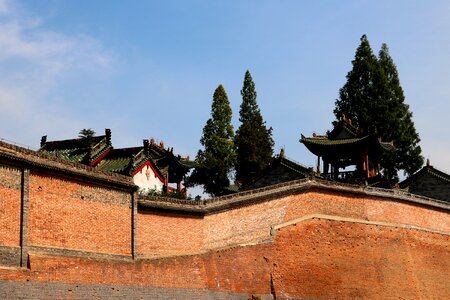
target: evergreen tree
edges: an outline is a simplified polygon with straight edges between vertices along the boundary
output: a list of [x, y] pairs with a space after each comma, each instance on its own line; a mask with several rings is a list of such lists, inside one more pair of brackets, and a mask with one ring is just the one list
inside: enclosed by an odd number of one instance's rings
[[246, 70], [243, 86], [241, 93], [243, 100], [240, 107], [240, 119], [241, 124], [236, 133], [235, 141], [235, 145], [237, 157], [236, 168], [236, 179], [238, 183], [244, 184], [252, 180], [263, 170], [269, 165], [272, 159], [274, 143], [272, 137], [272, 128], [267, 128], [261, 114], [256, 100], [257, 94], [255, 89], [255, 85], [252, 79], [250, 72]]
[[213, 97], [211, 117], [207, 122], [203, 130], [203, 135], [200, 141], [205, 150], [199, 150], [195, 160], [201, 165], [195, 169], [190, 179], [190, 184], [202, 184], [206, 192], [213, 196], [217, 196], [223, 194], [224, 189], [229, 186], [230, 182], [228, 176], [234, 166], [236, 157], [235, 155], [233, 142], [234, 134], [233, 126], [231, 124], [232, 112], [226, 91], [221, 84], [215, 91]]
[[[380, 114], [386, 113], [385, 101], [384, 101], [387, 90], [386, 78], [383, 70], [375, 55], [373, 53], [367, 38], [364, 34], [361, 39], [361, 43], [356, 51], [355, 58], [352, 62], [353, 68], [347, 75], [347, 81], [339, 92], [340, 98], [336, 100], [334, 112], [338, 120], [344, 115], [352, 119], [354, 126], [367, 130], [375, 130], [376, 125], [383, 125], [379, 118]], [[377, 127], [379, 131], [385, 129]]]
[[388, 52], [387, 46], [383, 45], [378, 58], [373, 54], [367, 37], [363, 34], [360, 45], [356, 51], [355, 58], [352, 62], [353, 69], [347, 74], [347, 81], [340, 91], [334, 112], [338, 121], [344, 114], [352, 120], [354, 125], [368, 132], [377, 133], [385, 141], [393, 141], [397, 149], [394, 153], [385, 153], [382, 159], [381, 164], [385, 178], [392, 183], [398, 181], [397, 173], [401, 169], [410, 174], [416, 171], [423, 164], [423, 159], [420, 154], [421, 150], [418, 145], [419, 139], [411, 119], [412, 115], [404, 101], [403, 91], [400, 86], [397, 70]]
[[388, 45], [383, 44], [379, 53], [379, 62], [384, 71], [386, 77], [388, 92], [387, 97], [389, 117], [391, 122], [384, 134], [384, 139], [394, 141], [394, 145], [396, 149], [395, 153], [389, 154], [382, 159], [395, 167], [389, 169], [390, 177], [395, 178], [396, 170], [402, 169], [410, 175], [417, 171], [423, 164], [423, 158], [421, 155], [421, 149], [419, 145], [420, 139], [412, 120], [412, 114], [409, 110], [409, 106], [404, 102], [405, 98], [401, 87], [397, 69], [395, 64], [389, 53]]

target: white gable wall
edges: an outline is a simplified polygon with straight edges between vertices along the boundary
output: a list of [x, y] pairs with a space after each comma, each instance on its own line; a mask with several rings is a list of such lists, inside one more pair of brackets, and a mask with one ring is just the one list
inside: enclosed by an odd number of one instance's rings
[[164, 184], [163, 183], [156, 175], [153, 170], [149, 165], [146, 165], [137, 173], [133, 176], [133, 182], [139, 187], [141, 191], [146, 192], [144, 191], [155, 190], [161, 192], [163, 189]]

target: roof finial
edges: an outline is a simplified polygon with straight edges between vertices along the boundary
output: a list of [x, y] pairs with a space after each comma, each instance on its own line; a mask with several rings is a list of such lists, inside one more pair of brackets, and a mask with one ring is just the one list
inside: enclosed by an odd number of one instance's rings
[[146, 156], [147, 154], [148, 156], [149, 150], [149, 140], [145, 139], [143, 139], [144, 152]]
[[41, 148], [44, 146], [47, 140], [47, 136], [45, 135], [41, 137], [41, 141], [40, 144]]
[[426, 166], [429, 167], [430, 165], [430, 160], [428, 157], [426, 161]]
[[280, 157], [283, 158], [284, 158], [285, 152], [284, 148], [281, 148], [280, 153]]
[[111, 145], [111, 129], [106, 128], [105, 131], [106, 140], [108, 145]]

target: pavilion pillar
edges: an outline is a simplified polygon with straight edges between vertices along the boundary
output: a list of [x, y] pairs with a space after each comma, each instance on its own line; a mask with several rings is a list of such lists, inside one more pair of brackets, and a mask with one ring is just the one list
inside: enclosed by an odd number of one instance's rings
[[320, 174], [320, 156], [318, 156], [317, 163], [317, 173]]
[[364, 162], [366, 167], [365, 171], [366, 169], [366, 178], [369, 178], [369, 174], [370, 170], [369, 171], [369, 166], [368, 151], [366, 150], [364, 158]]

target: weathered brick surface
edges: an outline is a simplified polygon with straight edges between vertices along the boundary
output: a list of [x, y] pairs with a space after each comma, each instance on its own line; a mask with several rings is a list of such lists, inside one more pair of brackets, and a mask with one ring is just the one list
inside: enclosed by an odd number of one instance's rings
[[157, 288], [134, 286], [112, 285], [67, 284], [63, 283], [18, 282], [6, 281], [0, 281], [0, 298], [3, 299], [158, 299], [163, 300], [170, 299], [223, 300], [221, 299], [238, 300], [248, 300], [248, 294], [220, 292], [216, 292], [202, 289], [181, 289]]
[[407, 202], [391, 201], [385, 198], [369, 196], [354, 195], [347, 193], [332, 193], [313, 190], [295, 195], [283, 197], [279, 199], [259, 203], [205, 216], [204, 221], [204, 249], [215, 249], [232, 245], [251, 243], [271, 240], [270, 233], [271, 226], [306, 216], [320, 214], [356, 218], [366, 220], [403, 224], [417, 226], [438, 231], [450, 232], [450, 220], [448, 212]]
[[[409, 196], [376, 196], [377, 190], [369, 195], [361, 188], [323, 188], [320, 184], [300, 183], [292, 189], [287, 185], [272, 193], [270, 189], [238, 195], [238, 202], [232, 197], [196, 203], [171, 202], [161, 209], [150, 205], [139, 211], [134, 222], [132, 216], [132, 189], [124, 192], [103, 186], [108, 178], [91, 180], [85, 176], [78, 178], [75, 173], [65, 177], [32, 165], [28, 191], [27, 246], [24, 251], [29, 254], [28, 268], [12, 268], [20, 257], [21, 172], [19, 168], [0, 166], [0, 265], [9, 267], [0, 267], [0, 298], [189, 298], [201, 299], [214, 298], [238, 299], [259, 295], [270, 299], [272, 292], [278, 299], [305, 298], [383, 298], [432, 299], [447, 298], [450, 293], [448, 282], [450, 266], [450, 218], [447, 206]], [[132, 225], [137, 227], [137, 260], [132, 259]], [[190, 209], [168, 212], [184, 206]]]
[[346, 299], [353, 298], [390, 299], [446, 299], [450, 293], [448, 282], [450, 266], [450, 236], [425, 232], [418, 230], [406, 229], [315, 219], [293, 226], [289, 226], [278, 231], [273, 253], [270, 261], [273, 265], [273, 280], [278, 299], [302, 298], [333, 298]]
[[163, 256], [187, 254], [199, 252], [202, 248], [203, 244], [203, 221], [201, 217], [192, 216], [181, 214], [166, 214], [145, 211], [138, 213], [137, 229], [138, 235], [138, 252], [140, 257], [148, 257]]
[[29, 246], [44, 246], [114, 254], [131, 255], [131, 196], [126, 193], [88, 185], [37, 173], [31, 171], [29, 192], [28, 241]]
[[282, 223], [287, 212], [286, 208], [288, 204], [289, 199], [280, 199], [276, 201], [268, 201], [218, 213], [205, 216], [204, 225], [204, 229], [205, 249], [216, 249], [233, 245], [264, 241], [270, 238], [270, 226]]
[[20, 227], [21, 193], [21, 170], [3, 165], [0, 164], [0, 239], [0, 245], [7, 246], [20, 246]]
[[[449, 236], [415, 229], [409, 229], [315, 218], [307, 220], [278, 229], [273, 243], [231, 248], [198, 255], [152, 260], [142, 260], [135, 262], [131, 260], [97, 260], [82, 258], [58, 257], [31, 255], [29, 271], [0, 268], [0, 278], [5, 281], [32, 282], [31, 286], [39, 286], [38, 282], [48, 284], [57, 290], [57, 286], [48, 283], [63, 283], [69, 286], [77, 285], [126, 286], [131, 292], [142, 287], [151, 294], [152, 288], [158, 288], [163, 296], [169, 297], [171, 289], [185, 289], [213, 295], [218, 292], [246, 295], [270, 295], [273, 291], [278, 299], [332, 298], [345, 299], [353, 298], [384, 299], [400, 298], [407, 299], [445, 299], [449, 294], [448, 278], [450, 267]], [[188, 298], [194, 294], [175, 294], [180, 298]], [[94, 296], [88, 288], [82, 295]]]
[[0, 266], [20, 266], [20, 251], [21, 251], [20, 247], [0, 246]]
[[381, 221], [393, 223], [413, 225], [441, 231], [450, 231], [450, 220], [448, 212], [443, 210], [431, 209], [427, 207], [412, 203], [393, 200], [386, 198], [369, 196], [353, 195], [349, 193], [332, 193], [321, 191], [313, 191], [287, 197], [290, 205], [286, 208], [287, 212], [283, 221], [288, 221], [303, 216], [313, 214], [322, 214], [364, 219], [374, 221]]

